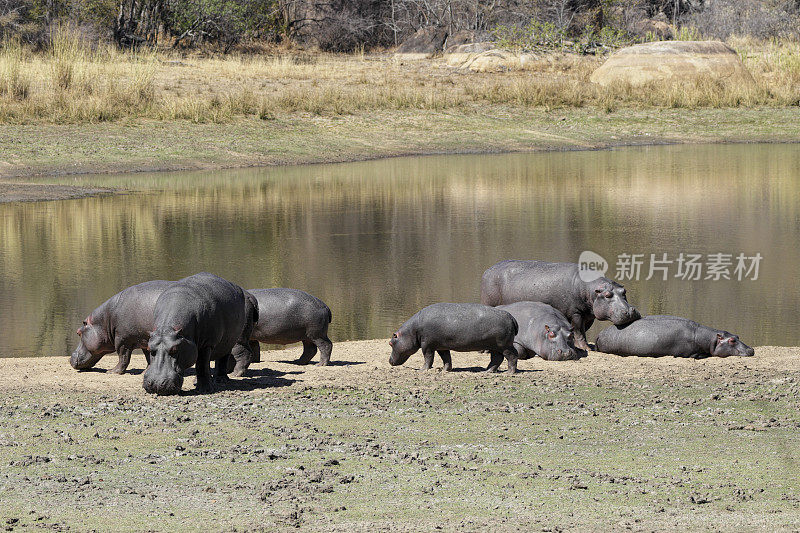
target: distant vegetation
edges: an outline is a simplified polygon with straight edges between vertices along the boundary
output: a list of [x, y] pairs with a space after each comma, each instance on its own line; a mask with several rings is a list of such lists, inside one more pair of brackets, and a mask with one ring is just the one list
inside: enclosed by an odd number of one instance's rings
[[[606, 111], [622, 107], [716, 107], [800, 105], [800, 45], [797, 1], [781, 2], [749, 0], [675, 1], [538, 0], [533, 2], [437, 0], [360, 3], [356, 1], [320, 4], [296, 0], [0, 0], [0, 123], [75, 123], [141, 119], [222, 122], [236, 117], [255, 116], [265, 120], [287, 113], [343, 115], [376, 110], [420, 109], [469, 111], [483, 105], [550, 108], [594, 106]], [[597, 87], [588, 78], [609, 51], [632, 42], [663, 38], [692, 39], [724, 36], [756, 77], [756, 87], [736, 87], [703, 78], [689, 84]], [[446, 29], [449, 34], [494, 40], [499, 46], [518, 51], [534, 51], [537, 59], [527, 63], [524, 70], [497, 74], [466, 74], [436, 62], [408, 63], [364, 52], [370, 48], [389, 46], [427, 25]], [[331, 54], [323, 50], [353, 50], [346, 54]], [[290, 43], [312, 45], [309, 51]], [[749, 32], [757, 37], [737, 37]]]
[[138, 48], [147, 44], [180, 48], [209, 47], [223, 52], [271, 43], [292, 43], [337, 52], [395, 46], [422, 28], [437, 28], [451, 36], [483, 39], [495, 36], [516, 46], [568, 47], [584, 53], [629, 42], [668, 37], [681, 28], [690, 28], [692, 33], [706, 38], [753, 37], [759, 39], [797, 39], [800, 34], [800, 0], [359, 0], [0, 0], [0, 37], [15, 40], [39, 50], [53, 47], [54, 29], [68, 24], [88, 42], [114, 43], [122, 48]]

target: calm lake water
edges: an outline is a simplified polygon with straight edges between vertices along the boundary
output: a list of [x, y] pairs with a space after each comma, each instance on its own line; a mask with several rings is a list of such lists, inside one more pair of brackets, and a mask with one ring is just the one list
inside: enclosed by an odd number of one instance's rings
[[[75, 329], [92, 309], [126, 286], [150, 279], [175, 279], [206, 269], [249, 288], [279, 286], [302, 288], [327, 301], [333, 312], [331, 338], [335, 341], [386, 337], [417, 309], [436, 301], [479, 301], [479, 279], [485, 268], [506, 257], [576, 262], [582, 250], [593, 250], [610, 262], [608, 275], [615, 278], [620, 254], [643, 254], [640, 279], [623, 281], [631, 301], [647, 314], [677, 314], [738, 333], [750, 345], [796, 345], [800, 322], [800, 152], [797, 145], [715, 145], [631, 148], [610, 151], [403, 158], [361, 163], [226, 171], [69, 178], [58, 183], [103, 184], [155, 191], [88, 199], [0, 205], [0, 357], [67, 355], [76, 345]], [[660, 260], [699, 253], [705, 279], [712, 253], [733, 254], [727, 269], [732, 280], [682, 280], [676, 263], [666, 264], [668, 280], [659, 269], [649, 281], [650, 253]], [[757, 281], [752, 271], [740, 281], [735, 270], [738, 255], [761, 256]]]

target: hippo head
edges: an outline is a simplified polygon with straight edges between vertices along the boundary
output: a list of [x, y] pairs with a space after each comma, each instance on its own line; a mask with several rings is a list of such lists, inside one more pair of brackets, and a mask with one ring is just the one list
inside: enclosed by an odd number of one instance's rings
[[555, 361], [576, 360], [581, 358], [587, 356], [587, 352], [576, 347], [574, 343], [574, 336], [572, 328], [567, 328], [557, 325], [551, 326], [545, 325], [542, 333], [544, 338], [539, 355], [546, 360]]
[[416, 336], [401, 328], [393, 334], [389, 343], [392, 348], [392, 354], [389, 361], [391, 366], [398, 366], [404, 364], [409, 358], [413, 354], [419, 349], [419, 347]]
[[77, 334], [80, 338], [79, 344], [70, 357], [70, 363], [72, 367], [78, 370], [83, 370], [91, 368], [105, 355], [115, 351], [115, 347], [102, 325], [94, 324], [91, 314], [84, 321], [82, 326], [77, 330]]
[[725, 331], [717, 332], [711, 351], [711, 355], [719, 357], [738, 356], [754, 356], [754, 349], [741, 342], [738, 336]]
[[151, 334], [148, 345], [151, 356], [150, 363], [143, 375], [143, 387], [147, 392], [162, 395], [171, 395], [178, 394], [181, 390], [183, 382], [183, 371], [196, 363], [198, 355], [196, 343], [180, 335], [180, 327], [166, 330], [156, 330]]
[[626, 296], [626, 292], [623, 286], [607, 278], [601, 277], [590, 284], [590, 296], [594, 317], [599, 320], [607, 320], [618, 326], [624, 325], [639, 319], [641, 316], [634, 306], [628, 303]]

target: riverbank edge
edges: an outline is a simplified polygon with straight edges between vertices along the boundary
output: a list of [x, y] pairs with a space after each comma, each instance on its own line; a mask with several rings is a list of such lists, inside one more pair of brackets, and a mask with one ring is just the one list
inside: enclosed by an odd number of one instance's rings
[[[800, 108], [714, 109], [627, 109], [610, 112], [589, 108], [551, 110], [490, 107], [480, 110], [435, 112], [420, 110], [368, 113], [346, 116], [289, 116], [266, 120], [244, 118], [221, 124], [140, 121], [115, 123], [54, 125], [4, 125], [0, 131], [0, 202], [59, 200], [125, 192], [103, 186], [103, 174], [206, 170], [349, 162], [409, 156], [587, 150], [597, 150], [631, 146], [724, 143], [800, 143]], [[90, 184], [70, 185], [65, 176], [98, 175]], [[47, 182], [50, 177], [59, 184]]]

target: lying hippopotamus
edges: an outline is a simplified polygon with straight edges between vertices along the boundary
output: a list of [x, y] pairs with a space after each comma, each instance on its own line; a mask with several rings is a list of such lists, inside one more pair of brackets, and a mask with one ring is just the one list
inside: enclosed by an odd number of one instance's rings
[[395, 367], [407, 361], [411, 355], [421, 348], [425, 361], [422, 370], [428, 370], [433, 366], [434, 351], [438, 352], [444, 364], [444, 371], [452, 371], [452, 366], [450, 351], [487, 351], [492, 355], [487, 371], [497, 372], [504, 356], [508, 363], [508, 372], [514, 374], [517, 370], [517, 353], [514, 347], [514, 338], [518, 331], [518, 324], [512, 315], [506, 311], [479, 304], [437, 303], [424, 308], [411, 317], [393, 334], [389, 344], [393, 348], [389, 363]]
[[317, 366], [325, 366], [329, 364], [332, 350], [332, 343], [327, 335], [328, 327], [332, 320], [332, 314], [328, 306], [321, 300], [301, 290], [286, 288], [271, 288], [269, 289], [252, 289], [247, 291], [257, 300], [258, 318], [250, 334], [249, 350], [245, 351], [239, 346], [235, 349], [236, 367], [233, 375], [243, 375], [249, 364], [260, 361], [260, 342], [268, 344], [288, 344], [303, 342], [304, 350], [297, 363], [309, 364], [319, 348], [320, 360]]
[[246, 324], [244, 289], [216, 275], [204, 272], [179, 280], [165, 290], [158, 299], [153, 312], [155, 329], [149, 337], [148, 348], [151, 353], [151, 361], [143, 376], [143, 387], [147, 392], [162, 395], [178, 394], [181, 390], [184, 371], [194, 365], [196, 369], [198, 392], [211, 392], [213, 388], [210, 372], [210, 361], [216, 361], [217, 376], [227, 367], [227, 362], [233, 348], [241, 336]]
[[734, 356], [754, 356], [754, 350], [740, 341], [739, 337], [726, 331], [711, 328], [685, 318], [665, 315], [655, 315], [644, 317], [624, 326], [611, 326], [600, 332], [595, 343], [598, 351], [625, 356], [668, 356], [701, 358], [711, 356], [723, 357]]
[[576, 347], [574, 343], [574, 334], [571, 326], [564, 316], [550, 305], [539, 302], [524, 301], [496, 307], [510, 313], [518, 323], [519, 329], [514, 341], [514, 346], [520, 359], [525, 360], [537, 355], [543, 359], [553, 361], [576, 360], [587, 356], [587, 352]]
[[156, 301], [163, 291], [175, 282], [157, 280], [141, 283], [127, 288], [110, 298], [89, 314], [77, 332], [80, 337], [79, 345], [71, 355], [70, 364], [74, 369], [83, 370], [91, 368], [105, 355], [116, 351], [119, 356], [119, 363], [109, 373], [123, 374], [130, 363], [131, 353], [134, 349], [142, 349], [149, 365], [150, 355], [148, 348], [149, 333], [154, 329], [153, 312]]
[[[228, 360], [226, 372], [238, 377], [244, 376], [247, 368], [252, 362], [260, 362], [260, 349], [257, 342], [253, 343], [250, 339], [255, 326], [259, 319], [259, 306], [256, 297], [248, 291], [244, 291], [245, 301], [245, 326], [240, 337], [237, 342], [232, 351], [231, 356]], [[219, 373], [218, 378], [223, 375]]]
[[585, 334], [595, 320], [609, 320], [616, 325], [623, 325], [640, 318], [640, 314], [626, 299], [625, 289], [619, 284], [605, 277], [600, 277], [590, 282], [583, 281], [579, 275], [578, 263], [552, 263], [540, 261], [506, 260], [495, 264], [483, 273], [481, 285], [481, 299], [483, 304], [494, 306], [521, 301], [537, 301], [551, 305], [569, 320], [574, 332], [575, 346], [584, 350], [589, 349]]

